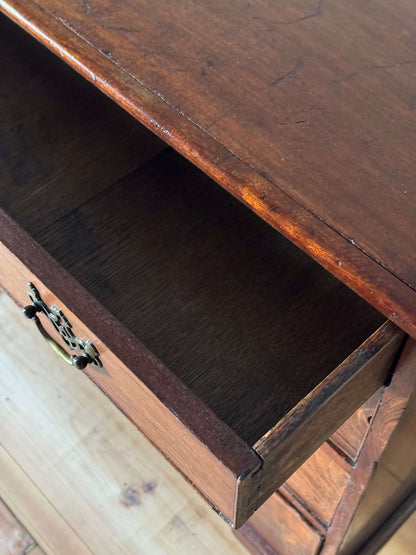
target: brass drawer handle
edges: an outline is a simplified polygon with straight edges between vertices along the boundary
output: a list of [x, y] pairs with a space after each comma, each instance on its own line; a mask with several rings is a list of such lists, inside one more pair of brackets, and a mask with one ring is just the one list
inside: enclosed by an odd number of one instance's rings
[[[39, 292], [33, 284], [29, 282], [28, 287], [28, 294], [32, 304], [28, 305], [23, 308], [23, 313], [26, 317], [35, 321], [37, 327], [41, 334], [54, 351], [64, 359], [68, 364], [72, 365], [81, 370], [85, 369], [88, 364], [92, 364], [101, 368], [102, 364], [100, 360], [98, 351], [90, 341], [85, 341], [75, 336], [71, 325], [60, 309], [54, 306], [48, 307], [41, 298]], [[44, 328], [38, 316], [39, 313], [44, 313], [69, 348], [76, 351], [81, 354], [69, 354], [65, 350], [58, 342], [54, 340]]]

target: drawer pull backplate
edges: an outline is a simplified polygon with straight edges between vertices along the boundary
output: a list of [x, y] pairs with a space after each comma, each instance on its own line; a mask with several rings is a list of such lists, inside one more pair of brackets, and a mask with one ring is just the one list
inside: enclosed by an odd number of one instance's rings
[[[97, 349], [90, 341], [85, 341], [75, 336], [72, 330], [72, 326], [60, 309], [54, 306], [48, 307], [41, 298], [39, 292], [32, 283], [28, 283], [28, 294], [32, 304], [25, 306], [23, 312], [26, 317], [34, 320], [41, 334], [52, 348], [56, 352], [68, 363], [82, 370], [89, 364], [100, 367], [102, 366]], [[43, 327], [38, 315], [40, 313], [45, 314], [70, 350], [76, 351], [80, 354], [68, 354], [63, 347], [53, 339]]]

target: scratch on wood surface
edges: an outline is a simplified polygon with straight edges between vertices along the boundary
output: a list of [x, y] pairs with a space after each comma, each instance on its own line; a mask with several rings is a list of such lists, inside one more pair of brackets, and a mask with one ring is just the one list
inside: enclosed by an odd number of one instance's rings
[[331, 83], [338, 84], [348, 82], [356, 78], [371, 72], [380, 71], [404, 67], [410, 65], [416, 64], [416, 60], [407, 60], [388, 64], [381, 64], [373, 65], [365, 69], [347, 74], [336, 79], [330, 81]]
[[219, 116], [212, 121], [207, 127], [207, 131], [208, 130], [218, 123], [224, 118], [226, 117], [233, 111], [234, 107], [235, 106], [232, 106], [229, 108]]
[[405, 61], [399, 62], [383, 65], [375, 65], [371, 67], [370, 66], [370, 70], [379, 70], [390, 69], [398, 67], [400, 67], [408, 65], [416, 64], [416, 60], [407, 60]]
[[270, 23], [276, 25], [290, 25], [305, 21], [319, 16], [322, 14], [323, 0], [319, 0], [319, 1], [315, 9], [311, 12], [307, 14], [288, 21], [274, 20], [268, 20], [263, 17], [254, 16], [253, 20], [262, 20], [266, 22], [266, 23]]
[[287, 73], [269, 84], [270, 87], [273, 87], [279, 84], [284, 81], [293, 77], [303, 68], [303, 64], [302, 59], [299, 59], [299, 60], [294, 68]]
[[286, 126], [301, 125], [305, 128], [309, 126], [310, 122], [307, 120], [297, 120], [299, 121], [289, 122], [280, 122], [276, 125], [281, 126]]
[[111, 30], [124, 33], [136, 33], [140, 34], [140, 30], [128, 27], [118, 26], [108, 25], [104, 25], [103, 28], [107, 30]]
[[282, 22], [279, 24], [284, 24], [288, 25], [301, 22], [306, 20], [320, 16], [322, 13], [323, 0], [319, 0], [319, 1], [315, 10], [309, 14], [306, 14], [306, 15], [287, 22]]

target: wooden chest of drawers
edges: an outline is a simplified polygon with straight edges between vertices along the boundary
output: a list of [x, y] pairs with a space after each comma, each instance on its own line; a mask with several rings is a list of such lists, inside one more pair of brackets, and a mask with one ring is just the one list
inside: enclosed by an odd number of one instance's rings
[[[412, 261], [405, 270], [410, 286], [364, 251], [364, 244], [342, 235], [278, 189], [273, 189], [268, 175], [261, 178], [229, 150], [221, 150], [209, 133], [201, 143], [199, 127], [148, 87], [139, 86], [128, 72], [130, 51], [94, 50], [78, 36], [95, 32], [88, 19], [91, 13], [108, 15], [103, 2], [94, 7], [59, 7], [60, 2], [24, 3], [0, 2], [5, 12], [61, 56], [161, 137], [157, 138], [8, 20], [2, 18], [2, 78], [0, 96], [2, 115], [0, 284], [21, 307], [32, 303], [34, 320], [49, 334], [73, 334], [76, 355], [84, 359], [86, 373], [138, 427], [224, 518], [239, 528], [279, 488], [306, 459], [384, 384], [402, 348], [406, 332], [414, 332], [414, 297], [411, 286]], [[108, 24], [108, 41], [118, 33], [121, 47], [131, 31]], [[263, 217], [264, 222], [210, 179], [214, 178]], [[402, 327], [397, 327], [349, 289], [353, 288]], [[303, 65], [302, 59], [283, 79], [291, 79]], [[55, 336], [55, 343], [68, 352], [68, 341]], [[168, 143], [192, 160], [192, 164], [168, 147]], [[254, 138], [258, 123], [249, 115]], [[253, 153], [264, 143], [258, 137]], [[84, 352], [93, 343], [92, 358]], [[327, 269], [349, 285], [341, 284]], [[170, 82], [174, 96], [177, 82]], [[291, 241], [267, 224], [282, 231]]]

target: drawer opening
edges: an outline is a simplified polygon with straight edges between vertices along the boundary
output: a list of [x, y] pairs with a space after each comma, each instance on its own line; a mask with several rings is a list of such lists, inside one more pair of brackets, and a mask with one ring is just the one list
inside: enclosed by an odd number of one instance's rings
[[2, 137], [0, 191], [1, 206], [134, 335], [192, 390], [217, 416], [251, 446], [265, 434], [384, 322], [384, 317], [174, 151], [170, 149], [35, 42], [2, 19], [1, 43], [3, 48], [1, 89]]
[[174, 152], [168, 150], [135, 172], [36, 235], [37, 240], [87, 289], [223, 420], [247, 442], [252, 445], [383, 323], [385, 319], [293, 245]]

